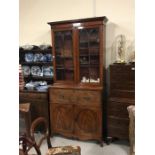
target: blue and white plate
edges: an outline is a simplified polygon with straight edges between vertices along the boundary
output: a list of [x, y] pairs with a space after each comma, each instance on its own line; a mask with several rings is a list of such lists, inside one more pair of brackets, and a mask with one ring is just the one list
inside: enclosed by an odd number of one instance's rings
[[33, 62], [34, 57], [33, 53], [26, 53], [25, 56], [25, 61], [28, 62]]
[[23, 74], [25, 76], [26, 76], [30, 75], [31, 71], [29, 66], [22, 66]]
[[34, 54], [34, 57], [33, 61], [36, 62], [40, 62], [44, 61], [44, 57], [42, 53], [36, 53], [38, 54]]
[[47, 62], [51, 62], [53, 58], [52, 55], [53, 54], [46, 54], [46, 58]]
[[44, 66], [42, 67], [43, 73], [44, 76], [48, 76], [53, 77], [53, 67], [51, 66]]
[[31, 69], [31, 74], [34, 76], [42, 76], [43, 75], [42, 72], [41, 68], [38, 66], [32, 66]]

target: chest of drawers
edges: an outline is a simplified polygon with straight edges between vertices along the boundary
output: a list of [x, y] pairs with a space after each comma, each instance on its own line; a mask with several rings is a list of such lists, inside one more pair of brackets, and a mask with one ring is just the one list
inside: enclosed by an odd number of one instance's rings
[[127, 110], [127, 107], [130, 105], [134, 105], [135, 103], [135, 66], [132, 64], [113, 64], [109, 66], [110, 72], [110, 89], [108, 101], [107, 106], [107, 131], [108, 137], [114, 137], [122, 139], [128, 139], [129, 137], [129, 118]]

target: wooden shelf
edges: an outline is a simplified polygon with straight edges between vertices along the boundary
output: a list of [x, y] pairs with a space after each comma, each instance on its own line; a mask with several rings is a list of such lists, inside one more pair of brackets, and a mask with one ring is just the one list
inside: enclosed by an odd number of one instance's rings
[[32, 90], [24, 89], [19, 91], [22, 93], [22, 92], [27, 93], [47, 93], [48, 91], [49, 90], [44, 91]]
[[99, 50], [99, 47], [79, 47], [79, 50]]
[[49, 77], [45, 76], [41, 77], [42, 76], [38, 77], [40, 76], [34, 76], [30, 75], [28, 76], [24, 76], [25, 79], [31, 79], [35, 80], [33, 79], [40, 80], [45, 80], [45, 81], [47, 80], [50, 81], [48, 80], [52, 81], [53, 79], [53, 77]]
[[22, 62], [19, 64], [24, 65], [52, 65], [53, 62]]
[[56, 55], [56, 58], [67, 59], [73, 59], [73, 56], [68, 56]]
[[22, 50], [19, 52], [26, 53], [42, 53], [43, 54], [52, 53], [52, 49], [40, 50], [42, 49], [33, 49], [35, 50], [31, 49], [33, 50]]
[[80, 64], [80, 67], [98, 67], [100, 65], [97, 63], [92, 64], [94, 63], [88, 63], [90, 64]]
[[86, 56], [87, 57], [92, 56], [90, 57], [96, 56], [100, 56], [99, 53], [92, 53], [90, 54], [80, 54], [80, 57], [85, 57]]

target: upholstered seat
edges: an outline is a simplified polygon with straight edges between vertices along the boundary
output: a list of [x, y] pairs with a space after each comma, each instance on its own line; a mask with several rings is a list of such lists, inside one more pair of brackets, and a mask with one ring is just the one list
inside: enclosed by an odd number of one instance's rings
[[79, 146], [58, 146], [60, 147], [55, 147], [48, 149], [47, 154], [45, 155], [80, 155], [81, 154], [81, 150]]
[[131, 105], [133, 106], [128, 106], [127, 109], [129, 113], [129, 117], [130, 121], [129, 126], [129, 133], [130, 147], [130, 155], [135, 155], [135, 106]]

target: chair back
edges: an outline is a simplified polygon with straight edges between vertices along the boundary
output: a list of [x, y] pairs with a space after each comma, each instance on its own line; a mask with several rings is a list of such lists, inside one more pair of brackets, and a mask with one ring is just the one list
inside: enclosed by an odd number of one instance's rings
[[[37, 145], [40, 149], [40, 147], [41, 145], [44, 140], [48, 141], [47, 142], [48, 148], [52, 148], [52, 145], [51, 144], [49, 132], [47, 120], [43, 117], [39, 117], [33, 121], [31, 125], [30, 131], [31, 139], [34, 141], [36, 141]], [[41, 124], [43, 126], [42, 137], [39, 141], [38, 144], [37, 141], [35, 138], [35, 133], [37, 132], [38, 126], [39, 128]]]

